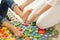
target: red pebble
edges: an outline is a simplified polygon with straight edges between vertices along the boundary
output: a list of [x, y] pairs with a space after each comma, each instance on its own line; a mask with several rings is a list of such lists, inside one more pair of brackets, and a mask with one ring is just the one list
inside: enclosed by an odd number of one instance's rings
[[23, 24], [25, 25], [23, 26], [29, 26], [29, 23], [27, 22]]
[[45, 34], [46, 32], [46, 30], [44, 29], [39, 28], [38, 31], [39, 34]]
[[42, 30], [46, 30], [43, 28], [38, 28], [38, 31]]
[[9, 35], [8, 34], [4, 34], [4, 37], [8, 37]]
[[2, 29], [0, 29], [0, 33], [2, 33], [3, 35], [4, 31], [3, 29]]

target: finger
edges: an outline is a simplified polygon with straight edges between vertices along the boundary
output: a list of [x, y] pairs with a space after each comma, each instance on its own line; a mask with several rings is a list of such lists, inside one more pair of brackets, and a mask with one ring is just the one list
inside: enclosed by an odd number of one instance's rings
[[21, 6], [19, 8], [23, 13], [24, 8]]

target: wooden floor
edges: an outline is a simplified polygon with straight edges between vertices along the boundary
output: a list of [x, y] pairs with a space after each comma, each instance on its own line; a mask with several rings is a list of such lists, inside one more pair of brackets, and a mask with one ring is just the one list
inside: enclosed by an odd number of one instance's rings
[[56, 24], [58, 25], [53, 26], [58, 30], [59, 34], [57, 38], [53, 38], [53, 40], [60, 40], [60, 24]]

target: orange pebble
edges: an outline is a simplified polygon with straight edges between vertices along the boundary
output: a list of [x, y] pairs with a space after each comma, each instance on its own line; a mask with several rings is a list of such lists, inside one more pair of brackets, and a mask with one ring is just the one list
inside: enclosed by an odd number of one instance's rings
[[1, 37], [5, 37], [4, 33]]
[[25, 40], [30, 40], [30, 38], [29, 37], [25, 37]]
[[23, 29], [20, 27], [16, 28], [20, 31]]
[[43, 31], [38, 31], [39, 34], [45, 34], [47, 32]]
[[0, 33], [4, 33], [4, 30], [0, 29]]
[[8, 37], [9, 35], [8, 34], [4, 34], [4, 37]]

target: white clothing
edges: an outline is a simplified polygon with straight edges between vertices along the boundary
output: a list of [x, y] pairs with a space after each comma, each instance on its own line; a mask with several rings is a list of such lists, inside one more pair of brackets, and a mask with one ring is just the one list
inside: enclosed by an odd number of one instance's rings
[[53, 6], [55, 6], [57, 2], [57, 0], [47, 0], [47, 3]]
[[[41, 0], [40, 3], [37, 4], [36, 7], [32, 12], [28, 18], [28, 21], [32, 18], [34, 14], [35, 14], [45, 5], [46, 1], [47, 0]], [[35, 20], [34, 19], [34, 21], [35, 21]]]
[[[41, 28], [47, 28], [59, 23], [60, 23], [60, 0], [53, 0], [49, 2], [46, 2], [52, 6], [54, 7], [52, 7], [47, 11], [43, 13], [43, 14], [39, 16], [37, 20], [36, 25]], [[54, 3], [54, 4], [53, 5], [53, 3]]]

